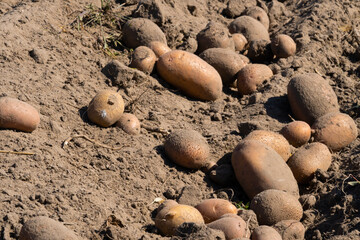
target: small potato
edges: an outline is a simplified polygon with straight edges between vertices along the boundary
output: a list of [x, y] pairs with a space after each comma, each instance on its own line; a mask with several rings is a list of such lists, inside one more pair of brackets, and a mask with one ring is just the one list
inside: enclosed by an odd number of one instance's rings
[[298, 221], [292, 220], [285, 220], [281, 221], [272, 226], [278, 233], [282, 236], [283, 240], [304, 240], [305, 234], [305, 229], [302, 223]]
[[159, 59], [156, 65], [157, 70], [159, 74], [164, 80], [185, 92], [189, 96], [203, 100], [216, 100], [222, 95], [222, 81], [220, 75], [214, 68], [199, 57], [194, 54], [179, 50], [175, 50], [162, 55]]
[[265, 26], [257, 20], [252, 17], [248, 16], [240, 16], [230, 23], [229, 28], [230, 33], [232, 34], [236, 33], [240, 33], [244, 35], [248, 42], [250, 42], [254, 40], [266, 40], [270, 41], [269, 33], [268, 32]]
[[235, 50], [238, 51], [243, 51], [248, 42], [246, 38], [245, 38], [243, 34], [239, 33], [234, 33], [236, 34], [232, 34], [232, 36], [235, 46]]
[[0, 128], [13, 129], [26, 132], [31, 132], [35, 130], [38, 126], [40, 122], [40, 116], [38, 111], [33, 107], [29, 104], [14, 98], [8, 97], [0, 97]]
[[320, 75], [312, 73], [302, 74], [298, 75], [291, 79], [288, 85], [287, 91], [288, 95], [288, 99], [293, 113], [296, 119], [304, 121], [311, 125], [315, 119], [320, 117], [330, 112], [339, 112], [339, 107], [337, 97], [335, 93], [329, 84]]
[[222, 199], [208, 199], [203, 201], [199, 204], [194, 207], [199, 210], [202, 215], [206, 224], [214, 221], [218, 219], [225, 214], [229, 213], [236, 214], [238, 210], [232, 203], [226, 200]]
[[135, 115], [128, 113], [123, 113], [120, 118], [115, 124], [117, 126], [124, 130], [127, 133], [132, 135], [136, 135], [140, 133], [140, 123], [138, 119]]
[[278, 58], [286, 58], [295, 55], [296, 51], [296, 44], [293, 39], [289, 36], [284, 34], [280, 34], [276, 36], [271, 40], [271, 48], [274, 55]]
[[303, 210], [298, 198], [288, 193], [281, 190], [273, 189], [268, 189], [256, 195], [251, 201], [250, 208], [256, 213], [258, 221], [260, 225], [271, 225], [275, 224], [280, 221], [285, 220], [295, 220], [300, 221], [303, 214]]
[[38, 216], [40, 217], [35, 217], [25, 222], [20, 231], [19, 240], [62, 240], [66, 239], [67, 240], [77, 240], [81, 239], [77, 237], [74, 232], [66, 227], [61, 223], [52, 219], [42, 216]]
[[155, 54], [157, 57], [158, 58], [164, 54], [171, 51], [171, 50], [168, 46], [168, 45], [162, 42], [158, 41], [153, 41], [149, 43], [148, 46]]
[[87, 111], [87, 115], [90, 121], [100, 126], [104, 127], [108, 127], [114, 124], [120, 118], [124, 111], [124, 103], [123, 99], [120, 94], [111, 90], [105, 90], [96, 94], [89, 104]]
[[209, 161], [209, 157], [210, 153], [208, 144], [205, 138], [201, 134], [196, 131], [192, 130], [177, 130], [169, 134], [164, 144], [165, 152], [170, 159], [174, 162], [179, 165], [187, 168], [198, 169], [210, 165]]
[[306, 122], [302, 121], [293, 121], [285, 126], [280, 130], [280, 134], [282, 134], [288, 141], [291, 145], [295, 147], [299, 147], [303, 145], [308, 142], [311, 136], [311, 127]]
[[286, 240], [281, 237], [281, 235], [273, 228], [265, 225], [261, 225], [263, 226], [260, 226], [254, 230], [251, 236], [251, 240]]
[[318, 142], [322, 142], [332, 150], [337, 151], [343, 148], [353, 142], [357, 138], [358, 134], [357, 126], [353, 119], [349, 115], [341, 113], [333, 112], [334, 113], [329, 113], [322, 116], [315, 120], [314, 124], [311, 126], [314, 131], [314, 140]]
[[273, 55], [270, 44], [270, 41], [266, 40], [254, 40], [249, 43], [247, 56], [252, 62], [256, 63], [260, 63], [269, 62], [273, 59]]
[[240, 217], [234, 214], [227, 214], [225, 215], [219, 219], [207, 224], [207, 226], [211, 228], [216, 229], [223, 231], [227, 240], [245, 237], [246, 233], [246, 222]]
[[232, 154], [231, 160], [237, 180], [249, 198], [252, 199], [257, 194], [268, 189], [276, 189], [283, 190], [297, 197], [299, 196], [299, 191], [297, 183], [290, 169], [280, 155], [270, 147], [258, 141], [252, 140], [243, 140], [237, 145]]
[[143, 46], [138, 46], [134, 51], [132, 55], [132, 60], [130, 64], [130, 66], [148, 74], [152, 73], [157, 58], [155, 54], [150, 48]]
[[239, 72], [237, 78], [237, 87], [239, 92], [244, 95], [248, 95], [256, 91], [258, 86], [260, 85], [266, 80], [270, 79], [273, 75], [273, 73], [269, 67], [263, 64], [249, 64], [242, 68]]
[[244, 15], [246, 15], [252, 17], [262, 23], [267, 30], [269, 29], [269, 27], [270, 21], [268, 16], [266, 12], [261, 7], [255, 6], [250, 8], [249, 8], [246, 10]]
[[305, 145], [296, 151], [290, 158], [288, 162], [288, 165], [291, 169], [293, 173], [296, 180], [300, 183], [306, 183], [310, 181], [317, 169], [320, 169], [324, 171], [327, 171], [331, 164], [331, 154], [327, 146], [321, 143], [309, 143], [311, 144]]
[[289, 158], [291, 154], [291, 149], [290, 145], [286, 139], [280, 134], [275, 132], [263, 130], [255, 130], [245, 137], [244, 140], [254, 140], [259, 141], [267, 145], [272, 148], [283, 158], [285, 162], [288, 161]]

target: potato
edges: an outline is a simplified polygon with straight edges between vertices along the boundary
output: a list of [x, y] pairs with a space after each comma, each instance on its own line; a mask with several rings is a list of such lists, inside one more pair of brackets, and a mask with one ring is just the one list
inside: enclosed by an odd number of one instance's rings
[[87, 111], [87, 115], [90, 121], [98, 125], [103, 127], [107, 127], [113, 125], [120, 118], [123, 113], [124, 109], [124, 103], [123, 99], [120, 94], [111, 90], [105, 90], [96, 94], [89, 104]]
[[175, 234], [175, 229], [185, 222], [193, 222], [197, 224], [204, 224], [203, 218], [200, 212], [195, 208], [191, 206], [186, 205], [178, 204], [174, 201], [166, 201], [161, 205], [159, 207], [158, 212], [155, 218], [155, 226], [159, 229], [161, 233], [167, 236], [171, 236]]
[[180, 50], [175, 50], [162, 55], [159, 59], [156, 65], [157, 71], [162, 78], [169, 83], [180, 89], [189, 96], [203, 100], [215, 100], [221, 96], [222, 92], [222, 81], [220, 75], [214, 68], [199, 57], [191, 53]]
[[348, 145], [356, 139], [358, 135], [357, 125], [354, 121], [349, 115], [342, 113], [332, 112], [334, 113], [329, 113], [322, 116], [317, 119], [312, 126], [312, 128], [314, 131], [314, 141], [321, 142], [328, 146], [332, 151], [337, 151]]
[[273, 73], [269, 67], [263, 64], [248, 64], [239, 71], [237, 78], [237, 86], [238, 90], [241, 94], [246, 95], [250, 94], [256, 91], [258, 86], [260, 85], [266, 80], [270, 79], [273, 75]]
[[171, 50], [168, 46], [168, 45], [162, 42], [156, 41], [151, 41], [147, 46], [154, 52], [157, 57], [158, 58], [164, 54], [171, 51]]
[[269, 33], [268, 32], [264, 25], [252, 17], [248, 16], [240, 16], [230, 23], [229, 28], [230, 33], [232, 34], [236, 33], [240, 33], [244, 35], [248, 42], [250, 42], [254, 40], [266, 40], [270, 41]]
[[235, 81], [237, 73], [247, 64], [242, 60], [241, 56], [234, 51], [229, 49], [217, 48], [209, 48], [201, 53], [199, 56], [209, 64], [215, 68], [220, 75], [224, 85], [231, 85]]
[[261, 23], [263, 24], [267, 31], [269, 29], [269, 25], [270, 23], [269, 18], [267, 14], [261, 7], [255, 6], [247, 9], [246, 10], [244, 15], [246, 15], [252, 17], [257, 20]]
[[282, 236], [283, 240], [304, 240], [305, 234], [305, 229], [302, 223], [298, 221], [292, 220], [285, 220], [281, 221], [272, 226], [278, 233]]
[[13, 129], [26, 132], [31, 132], [35, 130], [38, 126], [40, 122], [40, 116], [38, 111], [33, 107], [29, 104], [14, 98], [8, 97], [0, 97], [0, 128]]
[[291, 79], [289, 83], [287, 88], [288, 98], [292, 111], [296, 119], [304, 121], [311, 125], [315, 119], [320, 117], [330, 112], [339, 112], [339, 107], [338, 102], [335, 93], [331, 87], [320, 75], [312, 73], [302, 74], [298, 75]]
[[31, 218], [31, 219], [25, 222], [20, 231], [19, 240], [50, 240], [48, 239], [57, 240], [76, 240], [81, 239], [76, 236], [74, 232], [66, 227], [61, 223], [47, 217], [41, 216]]
[[245, 38], [243, 34], [239, 33], [234, 33], [233, 35], [232, 33], [233, 42], [234, 40], [235, 50], [238, 51], [243, 51], [248, 42], [246, 38]]
[[278, 58], [286, 58], [295, 55], [296, 51], [296, 44], [293, 39], [289, 36], [284, 34], [278, 34], [280, 35], [276, 35], [271, 41], [271, 48], [274, 55]]
[[140, 123], [138, 119], [135, 115], [128, 113], [123, 113], [118, 121], [116, 121], [115, 125], [119, 127], [124, 131], [129, 134], [134, 135], [136, 135], [140, 133]]
[[248, 48], [247, 57], [254, 63], [258, 63], [269, 62], [273, 59], [273, 55], [270, 44], [270, 41], [266, 40], [255, 40], [250, 42]]
[[265, 225], [261, 225], [263, 226], [260, 226], [253, 231], [251, 236], [251, 240], [283, 240], [281, 236], [274, 228]]
[[303, 145], [308, 142], [311, 136], [311, 127], [306, 122], [302, 121], [293, 121], [285, 126], [280, 130], [280, 134], [282, 134], [292, 146], [297, 147], [299, 147]]
[[148, 74], [150, 74], [153, 70], [157, 58], [154, 52], [149, 48], [145, 46], [138, 46], [134, 51], [132, 55], [132, 60], [129, 66], [137, 69]]
[[198, 46], [197, 50], [198, 54], [209, 48], [227, 48], [231, 50], [235, 51], [235, 47], [234, 42], [227, 28], [223, 24], [215, 22], [209, 22], [205, 28], [198, 33], [196, 37]]
[[211, 228], [216, 229], [223, 231], [227, 240], [230, 239], [240, 238], [245, 237], [246, 233], [246, 222], [240, 217], [234, 214], [226, 214], [226, 215], [217, 220], [214, 221], [206, 225]]
[[165, 152], [170, 159], [177, 164], [184, 167], [189, 168], [196, 169], [209, 166], [210, 165], [209, 158], [210, 154], [209, 147], [205, 138], [201, 134], [196, 131], [192, 130], [177, 130], [169, 134], [164, 143]]
[[291, 154], [291, 149], [290, 145], [286, 139], [280, 134], [275, 132], [264, 130], [254, 130], [248, 135], [243, 139], [246, 140], [254, 140], [259, 141], [267, 145], [275, 150], [285, 161], [286, 162], [289, 158]]
[[206, 224], [214, 221], [218, 219], [225, 214], [229, 213], [236, 214], [238, 210], [237, 209], [232, 203], [226, 200], [222, 199], [206, 199], [194, 207], [199, 210], [202, 215]]
[[309, 182], [312, 178], [317, 169], [320, 169], [324, 171], [327, 171], [331, 164], [331, 154], [327, 146], [321, 143], [310, 143], [312, 144], [305, 145], [299, 149], [292, 155], [287, 163], [293, 173], [296, 180], [300, 183], [305, 183]]
[[280, 155], [274, 150], [268, 146], [258, 141], [252, 140], [243, 140], [237, 145], [232, 154], [231, 160], [237, 180], [249, 198], [252, 199], [257, 194], [268, 189], [277, 189], [286, 191], [295, 196], [299, 197], [299, 192], [297, 183], [290, 169]]
[[250, 208], [256, 213], [258, 221], [260, 225], [271, 225], [275, 224], [280, 221], [285, 220], [295, 220], [299, 221], [302, 217], [303, 213], [303, 210], [298, 198], [288, 193], [281, 190], [273, 189], [268, 189], [258, 194], [252, 199], [250, 204]]
[[123, 34], [123, 40], [126, 46], [130, 48], [136, 48], [139, 46], [147, 46], [150, 42], [154, 41], [158, 41], [167, 44], [165, 35], [159, 27], [149, 19], [141, 18], [134, 18], [127, 21], [124, 25], [122, 30]]

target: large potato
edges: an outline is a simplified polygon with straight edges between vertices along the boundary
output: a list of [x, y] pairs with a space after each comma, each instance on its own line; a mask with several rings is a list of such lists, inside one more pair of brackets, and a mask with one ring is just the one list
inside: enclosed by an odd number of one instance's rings
[[259, 85], [260, 85], [266, 80], [270, 79], [273, 75], [273, 73], [271, 69], [267, 66], [263, 64], [248, 64], [239, 71], [237, 78], [237, 86], [238, 90], [241, 94], [246, 95], [250, 94], [256, 91]]
[[251, 236], [251, 240], [286, 240], [281, 237], [281, 236], [274, 228], [264, 225], [257, 227], [253, 232]]
[[232, 50], [228, 49], [218, 48], [210, 48], [198, 55], [217, 70], [221, 77], [224, 85], [230, 85], [235, 81], [237, 73], [246, 65], [241, 56]]
[[269, 33], [268, 32], [265, 26], [260, 22], [252, 17], [248, 16], [240, 16], [230, 23], [229, 28], [229, 30], [231, 34], [236, 33], [240, 33], [244, 35], [248, 42], [250, 42], [254, 40], [266, 40], [270, 41]]
[[250, 140], [243, 140], [237, 145], [232, 154], [231, 160], [237, 180], [251, 200], [256, 194], [268, 189], [277, 189], [286, 191], [291, 194], [298, 197], [299, 195], [298, 185], [290, 169], [280, 155], [270, 147], [258, 141]]
[[137, 69], [148, 74], [150, 74], [153, 70], [157, 58], [154, 52], [149, 48], [145, 46], [138, 46], [134, 51], [132, 55], [132, 60], [129, 66]]
[[280, 134], [282, 134], [288, 141], [291, 145], [295, 147], [299, 147], [303, 145], [309, 141], [311, 136], [311, 127], [306, 122], [302, 121], [293, 121], [285, 126], [280, 130]]
[[302, 206], [298, 200], [298, 198], [288, 193], [281, 190], [273, 189], [268, 189], [256, 195], [251, 201], [250, 208], [256, 213], [258, 221], [260, 225], [271, 225], [275, 224], [280, 221], [285, 220], [295, 220], [300, 221], [301, 217], [302, 219], [303, 211]]
[[356, 139], [358, 135], [358, 132], [356, 124], [352, 118], [349, 115], [341, 113], [333, 112], [334, 113], [329, 113], [322, 116], [317, 119], [312, 126], [312, 128], [314, 131], [314, 141], [321, 142], [328, 146], [332, 151], [337, 151], [348, 145]]
[[216, 229], [223, 231], [227, 240], [245, 237], [246, 233], [246, 222], [240, 217], [234, 214], [227, 214], [225, 215], [219, 219], [208, 224], [206, 225], [211, 228]]
[[232, 203], [226, 200], [222, 199], [207, 199], [195, 206], [200, 212], [202, 215], [206, 224], [214, 221], [218, 219], [225, 214], [232, 213], [232, 214], [236, 214], [238, 210], [237, 209]]
[[275, 230], [279, 232], [279, 233], [283, 238], [283, 240], [304, 240], [305, 234], [305, 228], [301, 222], [294, 220], [283, 220], [279, 222], [272, 226]]
[[320, 117], [330, 112], [338, 112], [339, 108], [338, 101], [334, 91], [331, 87], [319, 74], [310, 73], [298, 75], [291, 79], [288, 85], [287, 91], [288, 95], [288, 99], [293, 113], [296, 119], [304, 121], [311, 125], [315, 119]]
[[0, 128], [13, 129], [26, 132], [31, 132], [35, 130], [38, 126], [40, 122], [40, 116], [37, 110], [29, 104], [14, 98], [8, 97], [0, 97]]
[[222, 90], [222, 81], [220, 75], [214, 68], [199, 57], [191, 53], [180, 50], [175, 50], [162, 55], [159, 59], [156, 65], [157, 70], [160, 76], [166, 81], [185, 92], [189, 96], [203, 100], [215, 100], [221, 96]]

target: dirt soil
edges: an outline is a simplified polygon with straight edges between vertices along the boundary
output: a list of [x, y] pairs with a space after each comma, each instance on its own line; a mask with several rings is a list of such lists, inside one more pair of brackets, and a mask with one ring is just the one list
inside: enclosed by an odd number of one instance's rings
[[[265, 129], [277, 131], [291, 120], [291, 110], [286, 97], [287, 84], [293, 75], [306, 72], [318, 73], [328, 81], [336, 92], [342, 111], [350, 115], [360, 128], [360, 1], [346, 0], [251, 1], [215, 0], [146, 0], [138, 7], [138, 0], [112, 1], [107, 13], [109, 18], [100, 22], [96, 15], [102, 1], [70, 0], [1, 0], [0, 5], [0, 94], [20, 99], [33, 105], [41, 114], [41, 124], [32, 134], [8, 130], [0, 130], [0, 150], [29, 152], [35, 155], [21, 155], [0, 153], [0, 240], [17, 239], [23, 223], [34, 216], [44, 215], [60, 221], [84, 239], [169, 239], [160, 235], [154, 226], [153, 217], [158, 204], [153, 202], [156, 197], [174, 199], [181, 203], [195, 205], [205, 198], [218, 197], [245, 204], [249, 201], [235, 179], [224, 185], [215, 184], [203, 171], [189, 170], [176, 166], [165, 156], [162, 145], [167, 134], [176, 129], [195, 129], [205, 136], [211, 148], [212, 159], [222, 164], [229, 164], [232, 150], [250, 129]], [[128, 67], [131, 51], [118, 41], [124, 21], [132, 17], [146, 17], [156, 22], [165, 33], [170, 47], [194, 52], [196, 48], [196, 35], [210, 20], [228, 24], [243, 11], [242, 7], [257, 5], [265, 8], [270, 18], [270, 34], [282, 33], [289, 34], [296, 41], [298, 49], [296, 56], [268, 63], [276, 74], [255, 94], [242, 97], [233, 89], [225, 89], [222, 97], [214, 102], [198, 101], [187, 97], [157, 77], [156, 72], [149, 76]], [[333, 153], [333, 163], [327, 173], [318, 173], [309, 186], [301, 186], [301, 193], [316, 199], [312, 204], [305, 204], [302, 222], [307, 228], [306, 239], [327, 239], [340, 240], [360, 239], [360, 184], [348, 184], [360, 178], [360, 141], [359, 136], [353, 143], [339, 152]], [[133, 113], [141, 120], [141, 135], [129, 136], [118, 127], [102, 128], [89, 122], [86, 116], [86, 106], [97, 92], [106, 89], [119, 90], [127, 105], [126, 111]], [[117, 78], [110, 79], [102, 70], [113, 58], [126, 65]], [[98, 142], [121, 149], [117, 150], [101, 147]], [[227, 8], [236, 2], [241, 3], [240, 7]], [[63, 141], [74, 136], [66, 145]], [[91, 142], [81, 136], [96, 140]]]

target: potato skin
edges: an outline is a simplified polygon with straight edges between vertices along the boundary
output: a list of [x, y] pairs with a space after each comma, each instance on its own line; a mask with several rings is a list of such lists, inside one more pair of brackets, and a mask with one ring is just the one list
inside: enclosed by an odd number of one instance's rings
[[0, 128], [13, 129], [26, 132], [31, 132], [35, 130], [38, 126], [40, 122], [40, 116], [38, 111], [34, 107], [29, 104], [14, 98], [8, 97], [0, 97]]
[[121, 128], [127, 133], [131, 135], [136, 135], [140, 133], [140, 123], [138, 119], [135, 115], [128, 113], [123, 113], [120, 117], [120, 119], [114, 124], [117, 126]]
[[158, 41], [153, 41], [149, 43], [148, 46], [155, 54], [157, 58], [158, 58], [164, 54], [171, 51], [171, 50], [168, 46], [168, 45], [162, 42]]
[[305, 236], [305, 229], [302, 223], [298, 221], [294, 220], [284, 220], [282, 221], [281, 221], [272, 226], [283, 238], [285, 240], [304, 240]]
[[298, 198], [288, 193], [281, 190], [273, 189], [268, 189], [258, 194], [252, 199], [250, 204], [250, 208], [256, 213], [258, 221], [260, 225], [271, 225], [275, 224], [280, 221], [285, 220], [295, 220], [300, 221], [303, 214], [303, 210]]
[[254, 230], [251, 236], [251, 240], [283, 240], [281, 236], [274, 228], [265, 225], [261, 225], [263, 226], [260, 226], [255, 229]]
[[226, 200], [222, 199], [206, 199], [194, 207], [199, 210], [202, 215], [206, 224], [214, 221], [218, 219], [225, 214], [229, 213], [236, 214], [238, 210], [237, 209], [232, 203]]
[[138, 46], [134, 51], [132, 55], [132, 60], [130, 64], [130, 66], [148, 74], [150, 74], [153, 70], [157, 58], [154, 52], [149, 48], [145, 46]]
[[248, 16], [240, 16], [230, 23], [229, 28], [230, 33], [232, 34], [236, 33], [240, 33], [244, 35], [248, 42], [250, 42], [254, 40], [266, 40], [270, 41], [269, 33], [268, 32], [264, 25], [252, 17]]
[[335, 93], [331, 87], [320, 75], [312, 73], [302, 74], [298, 75], [291, 79], [288, 85], [287, 91], [288, 95], [288, 99], [293, 113], [296, 119], [304, 121], [311, 125], [316, 119], [328, 113], [333, 112], [339, 112], [339, 107], [337, 97]]
[[243, 140], [237, 145], [232, 154], [231, 160], [237, 180], [244, 190], [249, 198], [252, 199], [257, 194], [268, 189], [277, 189], [286, 191], [297, 197], [299, 196], [299, 191], [297, 183], [290, 169], [280, 155], [270, 147], [258, 141], [250, 140]]
[[280, 34], [276, 36], [271, 40], [271, 48], [274, 55], [278, 58], [286, 58], [295, 55], [296, 51], [296, 44], [293, 39], [289, 36], [284, 34]]
[[334, 113], [329, 113], [322, 116], [317, 119], [312, 126], [312, 128], [314, 131], [314, 141], [321, 142], [328, 146], [332, 151], [337, 151], [348, 145], [356, 139], [358, 135], [358, 132], [356, 124], [352, 118], [348, 115], [343, 113], [332, 112]]
[[240, 33], [234, 33], [233, 35], [232, 33], [232, 37], [235, 45], [235, 51], [243, 51], [248, 42], [244, 35]]
[[280, 130], [280, 134], [282, 134], [288, 141], [291, 145], [295, 147], [299, 147], [303, 145], [309, 141], [311, 136], [311, 129], [310, 125], [303, 121], [293, 121], [285, 126]]
[[164, 80], [183, 91], [183, 92], [191, 97], [197, 98], [203, 100], [215, 100], [221, 96], [222, 92], [222, 81], [220, 75], [214, 68], [199, 57], [194, 54], [179, 50], [175, 50], [162, 55], [159, 59], [156, 65], [157, 70], [159, 74]]
[[217, 220], [214, 221], [206, 225], [211, 228], [216, 229], [223, 231], [227, 240], [245, 237], [246, 233], [246, 222], [240, 217], [234, 214], [226, 214], [226, 215]]
[[246, 95], [250, 94], [256, 91], [258, 86], [260, 85], [266, 80], [272, 77], [273, 73], [269, 67], [263, 64], [248, 64], [239, 71], [237, 78], [237, 86], [238, 90], [241, 94]]
[[273, 59], [273, 55], [270, 44], [270, 41], [266, 40], [253, 40], [255, 41], [251, 41], [248, 45], [248, 48], [247, 57], [252, 60], [253, 63], [260, 63], [269, 62]]
[[246, 10], [244, 15], [246, 15], [252, 17], [257, 20], [264, 25], [267, 31], [269, 28], [270, 21], [268, 16], [266, 12], [261, 7], [255, 6], [250, 8], [249, 8]]

